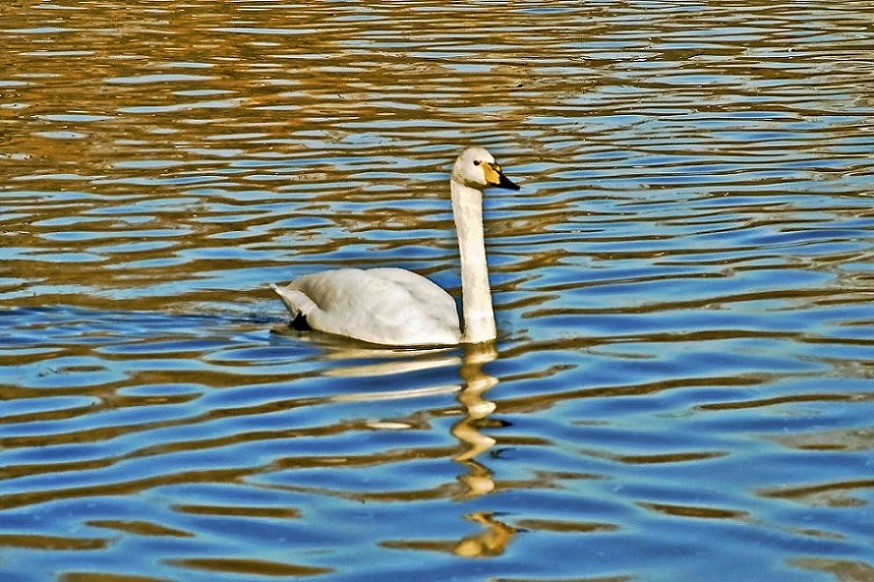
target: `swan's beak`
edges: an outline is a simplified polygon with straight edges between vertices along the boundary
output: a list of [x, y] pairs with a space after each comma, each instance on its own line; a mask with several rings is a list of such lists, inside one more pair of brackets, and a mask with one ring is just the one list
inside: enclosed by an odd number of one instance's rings
[[492, 164], [485, 164], [484, 170], [485, 174], [485, 178], [488, 184], [494, 186], [510, 190], [518, 190], [521, 188], [504, 175], [500, 167], [497, 163]]

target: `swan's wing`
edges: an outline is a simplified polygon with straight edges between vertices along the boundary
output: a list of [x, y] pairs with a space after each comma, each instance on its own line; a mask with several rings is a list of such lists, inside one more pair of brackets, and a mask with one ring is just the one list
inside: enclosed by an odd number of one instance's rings
[[429, 279], [411, 271], [399, 268], [377, 268], [364, 271], [365, 273], [391, 281], [403, 287], [421, 304], [437, 304], [439, 309], [456, 313], [452, 320], [457, 323], [457, 313], [455, 300], [441, 287]]
[[390, 345], [451, 345], [460, 342], [460, 329], [455, 303], [451, 296], [433, 282], [417, 274], [401, 269], [340, 269], [303, 276], [289, 285], [288, 289], [301, 292], [310, 300], [315, 308], [301, 309], [309, 325], [314, 329], [375, 343]]

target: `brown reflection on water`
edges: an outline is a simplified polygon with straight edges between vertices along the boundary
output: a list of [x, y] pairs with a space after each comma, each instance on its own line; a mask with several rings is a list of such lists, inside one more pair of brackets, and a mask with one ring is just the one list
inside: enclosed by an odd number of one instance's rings
[[[488, 8], [501, 28], [455, 27], [459, 7], [445, 6], [408, 24], [401, 6], [360, 6], [370, 19], [337, 21], [336, 9], [315, 2], [294, 10], [271, 10], [244, 5], [124, 5], [124, 23], [111, 16], [111, 1], [99, 10], [32, 7], [5, 10], [4, 35], [14, 49], [8, 52], [0, 133], [8, 182], [23, 191], [15, 205], [21, 216], [7, 225], [3, 243], [22, 254], [11, 266], [14, 278], [41, 283], [40, 302], [100, 306], [125, 295], [142, 310], [166, 308], [167, 298], [136, 290], [175, 283], [197, 274], [252, 266], [249, 261], [222, 253], [220, 265], [202, 250], [229, 248], [225, 233], [243, 228], [234, 238], [281, 253], [293, 246], [298, 257], [315, 257], [372, 240], [354, 234], [373, 230], [449, 228], [448, 220], [435, 221], [402, 203], [408, 194], [434, 196], [432, 178], [421, 182], [404, 175], [409, 164], [430, 172], [449, 161], [459, 144], [451, 137], [440, 155], [420, 150], [428, 142], [415, 134], [431, 127], [455, 128], [462, 119], [472, 133], [487, 136], [493, 120], [506, 127], [530, 117], [530, 94], [519, 83], [528, 68], [507, 63], [522, 37], [547, 31], [508, 6]], [[452, 47], [461, 35], [491, 48], [475, 60], [480, 90], [471, 93], [459, 76], [466, 68]], [[334, 224], [348, 235], [327, 242], [309, 225], [289, 234], [276, 233], [273, 223], [288, 218]], [[252, 201], [229, 194], [254, 188], [287, 194], [297, 207], [260, 208], [265, 194]], [[382, 24], [402, 29], [411, 51], [397, 52], [392, 40], [377, 33]], [[187, 301], [230, 300], [228, 293], [186, 289]], [[360, 160], [380, 156], [379, 168], [337, 159], [352, 151]], [[550, 79], [572, 93], [573, 81], [555, 73]], [[389, 169], [396, 176], [363, 178], [371, 170]], [[33, 302], [24, 285], [16, 302]], [[356, 203], [353, 209], [328, 208], [342, 201]], [[388, 253], [398, 243], [384, 240], [381, 247]], [[378, 128], [385, 138], [368, 133]]]
[[835, 577], [835, 579], [841, 582], [867, 582], [874, 579], [874, 566], [863, 561], [846, 560], [823, 558], [797, 558], [790, 560], [790, 563], [809, 570], [827, 573]]
[[200, 505], [175, 505], [171, 507], [175, 511], [194, 515], [235, 516], [263, 518], [298, 519], [302, 517], [302, 513], [299, 509], [286, 507], [264, 507], [224, 505], [220, 506]]
[[855, 497], [850, 494], [857, 490], [868, 496], [870, 490], [874, 490], [874, 479], [862, 479], [849, 481], [831, 482], [813, 485], [796, 487], [783, 487], [760, 491], [760, 495], [771, 498], [786, 499], [813, 506], [834, 507], [859, 507], [868, 505], [868, 501], [862, 497]]
[[585, 454], [624, 463], [639, 465], [683, 463], [692, 462], [722, 457], [728, 453], [715, 451], [714, 452], [702, 451], [675, 453], [658, 454], [640, 455], [623, 455], [614, 453], [607, 451], [602, 451], [584, 450]]
[[331, 573], [333, 569], [291, 564], [284, 562], [272, 562], [264, 560], [237, 558], [192, 558], [167, 561], [170, 564], [185, 569], [201, 570], [223, 574], [235, 574], [251, 576], [296, 577], [321, 575]]
[[[257, 146], [256, 152], [267, 156], [279, 144], [286, 153], [305, 152], [305, 145], [285, 138], [300, 131], [341, 143], [345, 134], [340, 122], [363, 124], [415, 118], [415, 110], [424, 104], [435, 115], [452, 103], [473, 110], [487, 103], [509, 124], [512, 112], [521, 111], [514, 91], [525, 68], [501, 63], [503, 52], [516, 50], [517, 37], [507, 29], [522, 19], [512, 10], [495, 6], [489, 11], [506, 24], [502, 27], [456, 29], [450, 17], [459, 13], [457, 7], [446, 7], [426, 21], [395, 18], [406, 9], [400, 6], [360, 7], [375, 18], [338, 21], [335, 8], [315, 3], [292, 10], [246, 10], [246, 6], [202, 4], [209, 9], [151, 7], [136, 2], [117, 8], [127, 15], [124, 24], [111, 16], [113, 9], [88, 10], [8, 9], [4, 15], [5, 35], [18, 46], [43, 45], [44, 49], [9, 52], [7, 78], [22, 80], [8, 89], [9, 100], [19, 107], [5, 109], [10, 116], [22, 111], [39, 122], [32, 131], [17, 135], [11, 144], [18, 155], [31, 161], [52, 159], [57, 170], [73, 167], [79, 175], [103, 179], [126, 176], [118, 171], [118, 160], [141, 160], [158, 152], [169, 170], [182, 163], [191, 173], [206, 172], [219, 166], [229, 146]], [[472, 102], [455, 83], [453, 59], [440, 56], [440, 44], [420, 45], [444, 34], [474, 36], [492, 52], [479, 60], [481, 82], [492, 88]], [[387, 51], [391, 42], [377, 34], [381, 21], [407, 30], [409, 44], [428, 48], [433, 54]], [[482, 115], [471, 115], [472, 124], [485, 123]], [[215, 145], [198, 151], [197, 143], [208, 146], [211, 137]]]
[[92, 520], [85, 523], [89, 526], [114, 530], [141, 536], [154, 536], [161, 537], [165, 536], [186, 538], [187, 537], [195, 537], [193, 533], [145, 521], [98, 520]]
[[673, 516], [680, 517], [706, 519], [726, 519], [743, 520], [749, 517], [746, 512], [734, 510], [718, 508], [687, 505], [652, 503], [641, 503], [637, 504], [645, 509]]
[[615, 524], [591, 522], [585, 522], [554, 520], [530, 519], [525, 519], [517, 521], [516, 525], [521, 528], [527, 530], [539, 530], [563, 533], [585, 533], [608, 532], [616, 531], [620, 528]]
[[835, 430], [785, 435], [776, 435], [771, 438], [785, 446], [799, 450], [820, 451], [862, 451], [874, 449], [874, 428], [864, 428], [861, 429]]
[[96, 572], [73, 572], [61, 574], [58, 578], [59, 582], [170, 582], [165, 578], [158, 578], [139, 576], [132, 576], [121, 574], [110, 574], [94, 571]]
[[20, 535], [0, 534], [0, 547], [51, 550], [73, 550], [77, 551], [101, 549], [109, 544], [110, 540], [102, 538], [48, 536], [44, 535]]
[[256, 473], [258, 469], [244, 468], [242, 469], [184, 470], [159, 476], [91, 486], [80, 486], [63, 489], [55, 489], [35, 490], [22, 493], [4, 495], [0, 500], [0, 509], [8, 509], [68, 499], [80, 499], [105, 496], [123, 496], [138, 493], [166, 485], [204, 483], [233, 483]]
[[[579, 388], [548, 394], [541, 394], [534, 396], [522, 396], [502, 401], [501, 410], [509, 412], [529, 412], [548, 409], [566, 401], [590, 398], [616, 397], [655, 394], [670, 390], [691, 389], [697, 387], [738, 387], [762, 385], [766, 382], [768, 378], [758, 377], [727, 376], [723, 377], [701, 377], [679, 378], [671, 380], [619, 386], [596, 386]], [[549, 376], [558, 373], [558, 370], [547, 370], [540, 373]]]

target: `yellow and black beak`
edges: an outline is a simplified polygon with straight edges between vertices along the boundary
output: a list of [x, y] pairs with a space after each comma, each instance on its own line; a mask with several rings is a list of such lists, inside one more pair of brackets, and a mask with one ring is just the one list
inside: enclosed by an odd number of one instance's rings
[[502, 173], [500, 166], [496, 163], [484, 163], [483, 168], [486, 182], [490, 185], [510, 190], [520, 190], [519, 186], [513, 182]]

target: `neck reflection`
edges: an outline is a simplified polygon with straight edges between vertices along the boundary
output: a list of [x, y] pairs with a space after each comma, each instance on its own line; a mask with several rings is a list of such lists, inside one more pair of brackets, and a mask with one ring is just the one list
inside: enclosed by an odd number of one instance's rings
[[[457, 399], [463, 408], [463, 417], [451, 427], [451, 433], [462, 444], [462, 450], [452, 458], [467, 470], [458, 478], [463, 487], [457, 498], [472, 499], [491, 493], [496, 488], [492, 470], [477, 459], [496, 444], [496, 440], [481, 431], [485, 428], [500, 426], [497, 422], [490, 420], [489, 416], [496, 408], [496, 404], [485, 397], [486, 392], [498, 384], [498, 379], [482, 370], [485, 365], [497, 359], [498, 353], [494, 342], [465, 346], [460, 372], [463, 382]], [[481, 531], [463, 538], [453, 545], [453, 553], [461, 557], [474, 558], [483, 558], [501, 555], [514, 538], [517, 529], [499, 520], [490, 512], [478, 511], [464, 515], [466, 520], [482, 525]]]
[[496, 359], [498, 354], [493, 342], [465, 346], [460, 372], [463, 382], [457, 399], [462, 406], [462, 418], [452, 426], [451, 433], [462, 444], [463, 449], [452, 458], [467, 469], [467, 473], [458, 478], [465, 486], [460, 494], [462, 498], [476, 497], [491, 492], [494, 488], [493, 472], [479, 461], [478, 457], [495, 445], [496, 440], [482, 432], [482, 428], [488, 425], [488, 417], [495, 409], [495, 404], [485, 398], [484, 394], [498, 383], [498, 379], [483, 371], [484, 365]]

